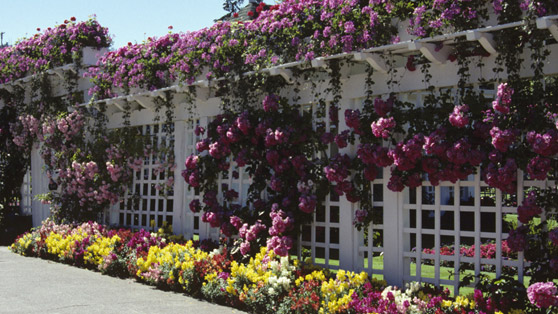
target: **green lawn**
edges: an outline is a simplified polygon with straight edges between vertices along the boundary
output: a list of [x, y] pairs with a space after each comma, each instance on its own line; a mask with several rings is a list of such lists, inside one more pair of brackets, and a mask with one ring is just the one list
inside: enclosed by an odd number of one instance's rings
[[[431, 265], [421, 265], [421, 277], [426, 278], [435, 278], [435, 267]], [[448, 267], [440, 267], [440, 278], [450, 280], [454, 278], [449, 276], [454, 272], [454, 268]], [[373, 258], [374, 269], [383, 269], [383, 257], [379, 256]], [[475, 291], [473, 287], [465, 287], [460, 289], [460, 293], [458, 294], [465, 295], [471, 294]], [[416, 274], [416, 264], [411, 262], [410, 269], [410, 274]], [[475, 275], [474, 270], [465, 270], [461, 275], [462, 277], [466, 275]], [[495, 278], [495, 273], [489, 272], [482, 272], [482, 274], [486, 275], [491, 279]], [[330, 266], [339, 266], [339, 260], [330, 260]], [[315, 260], [317, 264], [325, 264], [325, 259], [321, 258], [316, 258]], [[527, 288], [530, 280], [530, 276], [524, 276], [524, 283]], [[383, 279], [383, 275], [379, 274], [373, 274], [372, 278]], [[441, 285], [444, 287], [448, 287], [453, 296], [453, 286]], [[364, 266], [368, 265], [368, 260], [366, 257], [364, 260]], [[335, 273], [337, 270], [330, 270]]]

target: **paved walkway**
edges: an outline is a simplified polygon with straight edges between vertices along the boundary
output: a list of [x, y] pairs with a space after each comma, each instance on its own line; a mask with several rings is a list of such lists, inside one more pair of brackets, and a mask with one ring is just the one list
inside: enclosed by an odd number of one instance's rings
[[153, 287], [136, 282], [130, 279], [119, 279], [88, 270], [41, 259], [21, 256], [13, 253], [6, 247], [0, 247], [0, 313], [184, 313], [207, 314], [213, 313], [224, 314], [234, 313], [238, 314], [244, 312], [198, 300], [179, 293], [157, 290]]

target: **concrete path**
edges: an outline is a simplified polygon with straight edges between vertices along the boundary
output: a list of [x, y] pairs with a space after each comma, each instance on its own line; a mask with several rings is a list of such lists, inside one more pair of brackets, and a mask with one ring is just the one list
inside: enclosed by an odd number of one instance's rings
[[41, 259], [21, 256], [13, 253], [6, 247], [0, 247], [0, 313], [184, 313], [207, 314], [213, 313], [224, 314], [244, 312], [198, 300], [179, 293], [157, 290], [153, 287], [136, 282], [130, 279], [118, 279], [88, 270]]

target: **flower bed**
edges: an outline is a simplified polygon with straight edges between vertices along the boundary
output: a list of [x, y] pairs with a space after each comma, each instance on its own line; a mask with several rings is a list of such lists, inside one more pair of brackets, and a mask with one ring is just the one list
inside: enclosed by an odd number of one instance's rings
[[282, 257], [264, 247], [250, 260], [236, 260], [225, 244], [218, 247], [210, 242], [187, 241], [167, 242], [168, 230], [160, 229], [156, 234], [143, 230], [135, 232], [126, 229], [112, 230], [96, 223], [89, 222], [78, 225], [59, 225], [47, 220], [42, 226], [20, 236], [11, 247], [12, 251], [23, 255], [40, 257], [100, 271], [109, 275], [135, 278], [139, 281], [158, 286], [159, 288], [185, 292], [190, 295], [256, 313], [489, 313], [522, 313], [556, 309], [558, 298], [555, 283], [537, 283], [522, 291], [508, 291], [493, 284], [486, 286], [486, 291], [476, 290], [474, 295], [451, 298], [448, 291], [416, 283], [409, 284], [405, 291], [388, 285], [384, 282], [370, 277], [364, 272], [359, 274], [342, 270], [333, 273], [289, 257]]

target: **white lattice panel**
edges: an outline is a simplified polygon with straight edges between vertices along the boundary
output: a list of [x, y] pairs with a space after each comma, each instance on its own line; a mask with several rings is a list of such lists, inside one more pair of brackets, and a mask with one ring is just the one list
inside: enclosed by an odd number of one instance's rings
[[[340, 241], [341, 231], [340, 227], [341, 207], [340, 198], [333, 190], [327, 195], [325, 200], [319, 200], [314, 213], [312, 225], [303, 225], [300, 240], [300, 250], [309, 251], [314, 264], [320, 265], [334, 269], [338, 269], [340, 265]], [[330, 131], [338, 126], [331, 125], [329, 117], [329, 103], [325, 111], [326, 117], [317, 117], [317, 104], [303, 105], [301, 110], [312, 114], [314, 123], [321, 121], [325, 122], [326, 130]], [[329, 155], [332, 156], [336, 155], [338, 151], [337, 145], [333, 143], [329, 145]], [[350, 214], [352, 217], [352, 208], [349, 208]]]
[[[134, 171], [132, 186], [129, 188], [127, 197], [118, 205], [118, 224], [126, 227], [150, 229], [152, 220], [155, 228], [160, 228], [165, 220], [169, 225], [173, 224], [173, 214], [175, 197], [173, 188], [165, 189], [165, 183], [169, 178], [167, 169], [162, 169], [158, 166], [167, 161], [168, 155], [158, 154], [150, 154], [144, 157], [143, 164], [139, 171]], [[136, 127], [141, 133], [150, 137], [152, 148], [165, 146], [168, 148], [169, 154], [173, 154], [174, 142], [174, 124], [155, 124], [153, 125], [145, 125]]]
[[[517, 205], [522, 202], [529, 189], [536, 186], [544, 188], [546, 183], [538, 181], [524, 181], [521, 172], [518, 176], [518, 186], [517, 193], [510, 195], [488, 186], [480, 180], [480, 175], [470, 175], [467, 180], [459, 181], [454, 184], [445, 182], [433, 188], [426, 180], [422, 186], [415, 189], [407, 189], [400, 194], [400, 204], [404, 219], [402, 227], [404, 268], [404, 280], [428, 282], [437, 285], [453, 285], [454, 292], [458, 293], [458, 286], [461, 279], [460, 270], [466, 269], [468, 274], [494, 273], [497, 277], [506, 272], [517, 274], [518, 280], [523, 281], [524, 271], [523, 255], [519, 253], [517, 257], [505, 256], [502, 243], [507, 237], [511, 225], [506, 220], [507, 215], [517, 214]], [[496, 252], [492, 255], [481, 254], [482, 246]], [[454, 247], [443, 255], [440, 247]], [[465, 246], [471, 253], [461, 252], [461, 246]]]
[[354, 267], [358, 270], [363, 270], [371, 274], [384, 274], [384, 262], [383, 258], [384, 248], [384, 224], [383, 224], [385, 212], [384, 203], [384, 179], [382, 169], [379, 169], [377, 178], [372, 182], [371, 193], [373, 210], [372, 214], [374, 218], [368, 228], [357, 233], [358, 257], [357, 264], [360, 267]]

